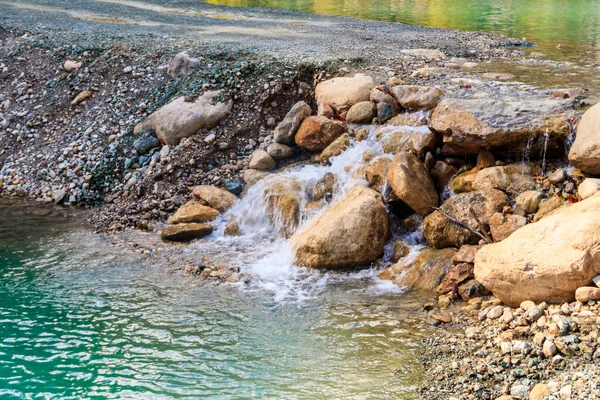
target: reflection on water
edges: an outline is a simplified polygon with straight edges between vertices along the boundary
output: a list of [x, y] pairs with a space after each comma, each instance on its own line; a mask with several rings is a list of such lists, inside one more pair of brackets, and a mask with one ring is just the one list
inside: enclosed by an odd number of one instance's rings
[[423, 331], [419, 329], [414, 314], [416, 299], [405, 295], [381, 295], [366, 291], [360, 278], [330, 284], [316, 296], [303, 302], [275, 302], [272, 296], [257, 290], [248, 291], [239, 288], [203, 286], [196, 280], [169, 271], [169, 266], [155, 264], [153, 259], [130, 254], [85, 231], [59, 208], [25, 208], [8, 205], [0, 200], [0, 311], [0, 397], [5, 398], [206, 398], [275, 398], [298, 399], [331, 398], [355, 399], [374, 398], [415, 399], [409, 387], [419, 382], [420, 372], [416, 359]]
[[[414, 25], [465, 30], [492, 32], [518, 38], [525, 37], [541, 46], [536, 51], [542, 51], [552, 58], [557, 58], [575, 61], [585, 59], [589, 62], [599, 63], [598, 55], [600, 34], [600, 0], [204, 0], [209, 3], [233, 6], [264, 7], [285, 8], [323, 14], [337, 14], [377, 20], [400, 22]], [[555, 46], [562, 44], [560, 50]]]

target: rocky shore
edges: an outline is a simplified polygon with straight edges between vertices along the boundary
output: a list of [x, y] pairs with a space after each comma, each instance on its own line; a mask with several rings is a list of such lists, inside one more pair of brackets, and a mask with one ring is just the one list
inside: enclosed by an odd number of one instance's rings
[[[425, 290], [438, 299], [425, 307], [427, 321], [436, 328], [424, 346], [423, 362], [429, 379], [418, 391], [423, 398], [586, 399], [600, 395], [597, 378], [600, 276], [597, 229], [600, 224], [600, 157], [596, 135], [600, 128], [600, 105], [589, 108], [586, 89], [542, 90], [519, 84], [504, 84], [510, 75], [476, 72], [486, 60], [519, 55], [500, 38], [467, 34], [461, 39], [478, 38], [469, 52], [452, 45], [420, 46], [431, 31], [421, 30], [393, 54], [371, 59], [337, 57], [305, 60], [292, 56], [280, 57], [216, 43], [207, 44], [118, 40], [83, 41], [77, 34], [60, 36], [11, 26], [0, 29], [0, 195], [93, 208], [91, 222], [96, 231], [114, 233], [136, 229], [161, 242], [160, 246], [128, 243], [146, 254], [182, 243], [221, 241], [235, 247], [237, 238], [259, 238], [284, 244], [290, 263], [312, 269], [378, 268], [379, 277], [407, 290]], [[206, 281], [236, 283], [254, 280], [253, 273], [207, 257], [187, 260], [184, 270]]]

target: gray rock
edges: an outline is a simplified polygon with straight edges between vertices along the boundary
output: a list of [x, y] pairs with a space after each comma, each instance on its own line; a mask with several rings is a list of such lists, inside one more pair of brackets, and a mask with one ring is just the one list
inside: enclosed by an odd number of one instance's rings
[[293, 106], [282, 121], [277, 126], [275, 129], [274, 134], [275, 141], [282, 144], [290, 144], [294, 143], [294, 138], [300, 124], [303, 120], [311, 115], [311, 109], [305, 102], [301, 101]]
[[173, 78], [177, 78], [188, 75], [198, 66], [200, 60], [197, 58], [193, 58], [189, 56], [185, 51], [176, 55], [170, 62], [167, 70], [167, 74]]
[[134, 141], [133, 146], [140, 155], [148, 153], [152, 148], [159, 147], [159, 141], [153, 136], [143, 137], [138, 139]]
[[396, 109], [392, 104], [385, 102], [381, 102], [377, 104], [377, 118], [379, 119], [380, 123], [383, 123], [387, 121], [391, 118], [397, 113]]
[[279, 143], [275, 142], [270, 144], [267, 148], [267, 152], [269, 156], [276, 160], [284, 159], [292, 157], [294, 153], [293, 149], [289, 146]]

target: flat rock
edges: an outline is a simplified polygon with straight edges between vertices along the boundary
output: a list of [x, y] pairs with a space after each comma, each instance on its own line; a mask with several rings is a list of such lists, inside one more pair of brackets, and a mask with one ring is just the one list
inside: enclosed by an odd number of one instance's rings
[[353, 105], [363, 101], [369, 101], [371, 91], [376, 85], [372, 78], [363, 74], [357, 74], [353, 77], [339, 77], [321, 82], [315, 87], [315, 95], [318, 105], [327, 104], [339, 113], [347, 112]]
[[161, 238], [166, 241], [188, 241], [193, 239], [200, 238], [210, 235], [213, 231], [213, 226], [206, 224], [188, 223], [186, 224], [180, 224], [166, 227], [161, 233]]
[[227, 190], [222, 189], [212, 185], [201, 185], [193, 188], [192, 193], [194, 196], [207, 202], [209, 206], [221, 212], [225, 211], [233, 207], [238, 200], [237, 196]]
[[412, 153], [419, 157], [423, 157], [427, 151], [435, 148], [435, 135], [431, 132], [427, 126], [416, 127], [402, 126], [384, 125], [377, 128], [376, 137], [381, 144], [385, 153], [395, 154], [401, 151], [407, 151]]
[[168, 223], [172, 224], [189, 223], [196, 223], [209, 222], [214, 220], [219, 216], [219, 212], [211, 207], [205, 206], [196, 200], [192, 200], [185, 204], [176, 211], [174, 215], [169, 218]]
[[444, 91], [438, 88], [412, 85], [398, 85], [400, 86], [395, 86], [390, 90], [392, 94], [401, 106], [406, 109], [412, 111], [432, 109], [444, 95]]

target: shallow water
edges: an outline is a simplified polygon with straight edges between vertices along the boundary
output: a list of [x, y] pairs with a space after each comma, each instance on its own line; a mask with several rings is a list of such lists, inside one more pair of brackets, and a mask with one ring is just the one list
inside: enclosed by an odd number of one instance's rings
[[346, 279], [330, 279], [309, 297], [278, 300], [270, 292], [259, 287], [211, 286], [173, 271], [171, 267], [111, 245], [101, 237], [92, 235], [72, 217], [62, 208], [14, 205], [0, 200], [0, 364], [0, 398], [251, 398], [278, 398], [295, 399], [336, 398], [345, 399], [390, 398], [408, 399], [416, 397], [409, 387], [419, 383], [421, 372], [417, 363], [421, 338], [427, 333], [419, 327], [417, 299], [412, 296], [374, 290], [371, 279], [355, 275]]

